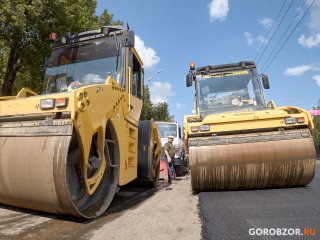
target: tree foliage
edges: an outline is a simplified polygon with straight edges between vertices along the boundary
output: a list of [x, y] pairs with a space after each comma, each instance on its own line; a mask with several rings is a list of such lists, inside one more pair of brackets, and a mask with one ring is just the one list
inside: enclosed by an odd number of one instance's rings
[[[39, 93], [41, 93], [44, 68], [44, 61], [49, 55], [51, 50], [48, 37], [51, 32], [56, 32], [58, 36], [76, 33], [98, 28], [99, 26], [114, 25], [124, 25], [120, 20], [114, 21], [112, 13], [111, 15], [106, 8], [99, 17], [95, 15], [96, 5], [96, 0], [60, 0], [56, 1], [48, 0], [0, 0], [0, 95], [9, 95], [16, 94], [22, 87], [27, 87]], [[141, 119], [154, 119], [160, 121], [173, 121], [173, 116], [169, 116], [168, 103], [163, 103], [153, 104], [150, 99], [149, 89], [145, 87], [145, 97]]]
[[65, 0], [61, 1], [43, 0], [0, 0], [0, 82], [1, 86], [0, 95], [11, 95], [19, 90], [22, 86], [31, 88], [40, 93], [42, 81], [44, 61], [50, 52], [50, 45], [48, 41], [49, 34], [53, 31], [60, 35], [70, 34], [98, 28], [100, 25], [123, 24], [119, 21], [113, 22], [113, 15], [106, 10], [99, 16], [95, 16], [96, 4], [96, 0]]
[[155, 104], [151, 102], [149, 89], [146, 85], [144, 88], [144, 103], [142, 109], [141, 116], [140, 120], [149, 120], [152, 118], [157, 121], [161, 121], [172, 122], [174, 121], [174, 116], [169, 113], [168, 105], [166, 102], [158, 103]]
[[113, 14], [109, 13], [107, 9], [104, 9], [104, 10], [100, 16], [98, 18], [99, 26], [103, 26], [114, 25], [123, 25], [123, 24], [120, 20], [114, 21], [113, 18]]
[[[320, 156], [320, 116], [317, 116], [313, 118], [313, 120], [315, 128], [313, 131], [313, 137], [315, 141], [316, 146], [318, 155], [319, 158]], [[314, 110], [320, 110], [320, 99], [318, 103], [314, 108]]]

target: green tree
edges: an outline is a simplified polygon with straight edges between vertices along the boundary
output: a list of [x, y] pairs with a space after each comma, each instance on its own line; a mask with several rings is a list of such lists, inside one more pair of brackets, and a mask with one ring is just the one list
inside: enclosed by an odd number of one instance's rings
[[148, 87], [146, 86], [144, 86], [144, 99], [142, 108], [141, 113], [140, 119], [143, 120], [149, 120], [154, 117], [151, 115], [153, 115], [152, 108], [153, 110], [153, 105], [150, 98], [150, 92]]
[[4, 43], [0, 41], [0, 87], [2, 84], [4, 75], [6, 67], [7, 57], [6, 51], [6, 47]]
[[[312, 132], [313, 132], [313, 137], [316, 145], [318, 156], [319, 158], [320, 156], [320, 116], [317, 116], [313, 118], [313, 120], [315, 128]], [[320, 99], [318, 103], [314, 108], [314, 110], [320, 110]]]
[[144, 101], [143, 105], [140, 119], [143, 120], [149, 120], [152, 118], [157, 121], [161, 121], [172, 122], [174, 121], [174, 116], [169, 114], [168, 104], [165, 102], [153, 104], [151, 101], [149, 88], [146, 85], [144, 88]]
[[99, 26], [103, 26], [114, 25], [114, 26], [118, 25], [122, 25], [124, 24], [120, 21], [119, 20], [115, 21], [113, 19], [113, 14], [109, 13], [107, 9], [104, 9], [104, 10], [100, 16], [98, 18]]
[[119, 21], [113, 21], [113, 15], [106, 10], [99, 17], [95, 15], [96, 5], [96, 0], [66, 0], [62, 1], [42, 0], [0, 0], [0, 7], [0, 95], [11, 95], [22, 87], [29, 87], [39, 92], [42, 84], [44, 60], [50, 53], [50, 45], [48, 41], [48, 37], [49, 33], [54, 31], [59, 35], [65, 35], [89, 30], [98, 28], [100, 24], [119, 24]]
[[174, 116], [172, 115], [170, 115], [168, 107], [169, 107], [167, 103], [166, 102], [162, 102], [160, 103], [154, 104], [153, 111], [154, 119], [158, 121], [174, 122]]

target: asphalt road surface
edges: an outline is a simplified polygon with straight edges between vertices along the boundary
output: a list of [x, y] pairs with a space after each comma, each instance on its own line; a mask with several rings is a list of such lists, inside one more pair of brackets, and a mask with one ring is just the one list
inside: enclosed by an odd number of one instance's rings
[[0, 204], [0, 240], [14, 239], [31, 240], [97, 240], [114, 239], [147, 240], [151, 239], [160, 240], [180, 239], [187, 240], [201, 239], [201, 224], [198, 212], [198, 196], [192, 193], [190, 181], [190, 176], [186, 175], [173, 182], [170, 186], [165, 181], [161, 181], [159, 187], [150, 189], [146, 188], [136, 188], [124, 187], [118, 192], [107, 212], [97, 219], [93, 220], [83, 220], [70, 217], [38, 212], [30, 210], [12, 207]]
[[[173, 239], [194, 240], [201, 239], [282, 239], [320, 239], [320, 167], [319, 162], [316, 177], [309, 186], [298, 188], [261, 190], [207, 192], [196, 195], [192, 193], [189, 174], [181, 178], [168, 187], [167, 183], [162, 181], [158, 188], [154, 189], [138, 188], [123, 188], [116, 196], [110, 207], [104, 215], [95, 220], [83, 220], [6, 206], [0, 204], [0, 240], [4, 239], [61, 240], [59, 239], [76, 240], [135, 239], [162, 239], [166, 240]], [[306, 228], [311, 236], [296, 235], [298, 230], [303, 235]], [[277, 234], [278, 230], [282, 236], [275, 236], [270, 234]]]
[[246, 191], [203, 192], [199, 194], [199, 205], [202, 224], [202, 237], [204, 240], [209, 239], [303, 239], [320, 239], [320, 165], [318, 160], [316, 176], [311, 184], [306, 187], [281, 189], [254, 190]]
[[42, 239], [53, 240], [68, 239], [77, 240], [92, 230], [107, 224], [120, 217], [129, 209], [134, 208], [154, 195], [158, 191], [166, 187], [166, 183], [161, 183], [157, 189], [137, 188], [131, 188], [123, 189], [119, 192], [117, 194], [108, 210], [99, 218], [94, 220], [86, 220], [65, 216], [61, 216], [53, 214], [43, 213], [26, 209], [12, 207], [0, 204], [0, 240], [15, 239], [21, 239], [44, 240]]

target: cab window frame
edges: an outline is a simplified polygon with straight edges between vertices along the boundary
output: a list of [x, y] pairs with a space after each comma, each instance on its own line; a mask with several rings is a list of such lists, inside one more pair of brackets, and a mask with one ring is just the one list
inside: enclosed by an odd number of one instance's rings
[[135, 50], [131, 48], [129, 50], [129, 67], [131, 68], [130, 75], [131, 76], [130, 91], [132, 95], [140, 99], [142, 99], [143, 93], [143, 70], [142, 63]]

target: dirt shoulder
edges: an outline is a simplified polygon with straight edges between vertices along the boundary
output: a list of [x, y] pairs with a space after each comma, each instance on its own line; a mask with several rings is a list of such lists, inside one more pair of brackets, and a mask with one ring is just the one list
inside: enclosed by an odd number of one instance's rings
[[192, 194], [190, 179], [190, 176], [180, 177], [178, 181], [170, 185], [171, 190], [162, 189], [154, 195], [134, 208], [131, 208], [118, 218], [85, 235], [82, 239], [102, 240], [107, 239], [163, 239], [167, 240], [172, 239], [201, 239], [201, 223], [199, 217], [197, 205], [198, 205], [198, 196]]

